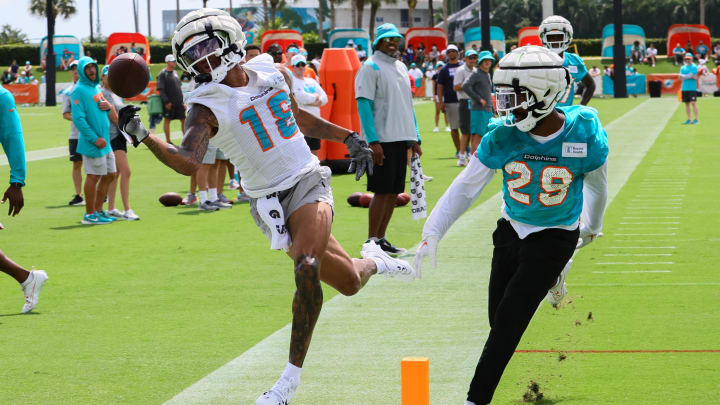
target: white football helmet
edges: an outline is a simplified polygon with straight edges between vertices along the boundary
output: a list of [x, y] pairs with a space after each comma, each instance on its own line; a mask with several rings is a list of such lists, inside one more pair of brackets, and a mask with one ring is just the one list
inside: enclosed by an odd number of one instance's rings
[[[569, 46], [573, 38], [573, 30], [572, 26], [568, 20], [561, 16], [554, 15], [548, 17], [543, 20], [538, 29], [538, 34], [544, 46], [556, 53], [559, 54], [565, 51]], [[549, 35], [563, 35], [563, 39], [560, 41], [549, 41], [547, 37]]]
[[[551, 113], [558, 101], [563, 98], [571, 82], [569, 71], [563, 65], [563, 59], [548, 49], [543, 47], [530, 45], [518, 48], [507, 54], [501, 59], [493, 77], [493, 82], [496, 88], [497, 111], [505, 126], [515, 126], [524, 133], [533, 129], [540, 120]], [[525, 117], [518, 121], [512, 112], [520, 108], [528, 112]]]
[[[191, 12], [181, 19], [176, 26], [171, 42], [174, 55], [181, 68], [192, 75], [198, 83], [222, 81], [229, 70], [242, 61], [244, 54], [244, 48], [247, 42], [241, 26], [236, 19], [223, 10], [208, 8], [203, 8]], [[214, 67], [210, 60], [211, 55], [217, 57], [221, 62]], [[198, 69], [198, 64], [206, 64], [210, 69]]]

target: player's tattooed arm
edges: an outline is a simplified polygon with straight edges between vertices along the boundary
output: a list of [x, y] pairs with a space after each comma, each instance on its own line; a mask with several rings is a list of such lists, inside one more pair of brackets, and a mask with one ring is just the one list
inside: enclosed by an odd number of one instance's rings
[[[297, 124], [304, 135], [315, 138], [323, 139], [343, 143], [353, 131], [341, 127], [314, 115], [305, 110], [300, 108], [291, 90], [289, 97], [291, 101], [291, 108]], [[292, 89], [292, 79], [287, 69], [281, 64], [276, 64], [276, 68], [282, 73], [289, 88]]]
[[186, 120], [184, 137], [180, 146], [167, 143], [152, 134], [143, 141], [159, 160], [169, 167], [184, 175], [191, 175], [195, 173], [202, 163], [202, 159], [208, 148], [209, 140], [217, 131], [217, 119], [209, 108], [195, 103], [190, 109]]

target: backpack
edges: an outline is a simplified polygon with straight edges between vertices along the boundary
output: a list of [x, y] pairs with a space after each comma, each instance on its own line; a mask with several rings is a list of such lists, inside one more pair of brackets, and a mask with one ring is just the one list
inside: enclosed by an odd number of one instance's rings
[[159, 95], [149, 95], [147, 105], [148, 113], [152, 115], [158, 114], [162, 114], [164, 112], [164, 108], [161, 96]]

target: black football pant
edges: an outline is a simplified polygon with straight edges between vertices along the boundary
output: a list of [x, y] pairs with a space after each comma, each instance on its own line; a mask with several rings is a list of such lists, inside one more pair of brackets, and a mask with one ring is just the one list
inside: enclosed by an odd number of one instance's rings
[[490, 403], [498, 383], [534, 313], [550, 288], [555, 284], [560, 273], [572, 255], [578, 241], [579, 230], [548, 229], [530, 234], [524, 239], [520, 239], [508, 220], [500, 219], [493, 234], [494, 247], [489, 285], [489, 306], [488, 310], [490, 331], [470, 386], [467, 399], [477, 405]]

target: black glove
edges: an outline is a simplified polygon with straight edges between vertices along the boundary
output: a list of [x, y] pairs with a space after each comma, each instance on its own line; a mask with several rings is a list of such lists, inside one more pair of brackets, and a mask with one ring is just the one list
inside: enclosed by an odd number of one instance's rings
[[118, 112], [118, 127], [125, 137], [132, 142], [133, 146], [136, 147], [148, 136], [149, 132], [144, 127], [139, 116], [136, 112], [140, 110], [140, 108], [132, 105], [127, 105]]
[[356, 132], [353, 132], [349, 135], [348, 135], [344, 142], [349, 152], [351, 159], [351, 163], [348, 172], [349, 173], [355, 172], [356, 181], [358, 181], [367, 170], [368, 175], [372, 175], [374, 165], [372, 155], [372, 151], [369, 147], [368, 143], [359, 136]]

